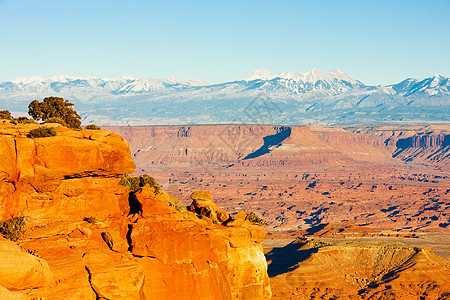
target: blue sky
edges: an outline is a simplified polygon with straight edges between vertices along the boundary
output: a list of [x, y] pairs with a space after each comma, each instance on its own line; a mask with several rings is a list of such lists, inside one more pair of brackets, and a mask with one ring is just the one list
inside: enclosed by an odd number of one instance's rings
[[409, 0], [313, 1], [213, 1], [118, 1], [114, 0], [40, 1], [0, 0], [0, 82], [31, 75], [47, 77], [57, 74], [86, 75], [105, 77], [113, 77], [128, 74], [138, 77], [165, 78], [172, 75], [185, 79], [198, 79], [212, 83], [234, 80], [256, 69], [267, 69], [274, 73], [292, 71], [304, 73], [315, 67], [323, 71], [339, 69], [367, 84], [392, 84], [409, 77], [421, 79], [436, 73], [450, 78], [450, 0], [421, 1]]

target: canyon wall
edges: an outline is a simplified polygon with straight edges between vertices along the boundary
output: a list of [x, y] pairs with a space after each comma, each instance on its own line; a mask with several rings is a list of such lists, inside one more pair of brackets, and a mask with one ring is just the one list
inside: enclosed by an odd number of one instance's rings
[[346, 128], [351, 131], [364, 134], [373, 137], [379, 137], [383, 139], [387, 149], [391, 151], [393, 157], [406, 163], [420, 166], [429, 167], [442, 171], [446, 173], [450, 172], [450, 126], [440, 125], [435, 125], [421, 126], [417, 125], [415, 126], [388, 126], [366, 127], [352, 127]]
[[[349, 221], [362, 225], [369, 225], [403, 231], [425, 230], [430, 231], [443, 231], [448, 229], [449, 189], [449, 147], [445, 142], [449, 126], [390, 126], [345, 128], [312, 126], [234, 125], [212, 125], [208, 126], [168, 126], [114, 127], [107, 128], [120, 134], [129, 141], [133, 157], [137, 167], [137, 174], [150, 173], [168, 190], [179, 198], [185, 205], [189, 205], [189, 196], [195, 189], [207, 189], [214, 192], [216, 202], [231, 212], [242, 210], [259, 212], [265, 219], [270, 230], [306, 229], [321, 223]], [[415, 157], [407, 159], [410, 154]]]
[[240, 215], [241, 219], [230, 218], [226, 212], [216, 211], [227, 218], [226, 223], [186, 209], [177, 199], [164, 191], [158, 191], [147, 185], [131, 199], [129, 189], [119, 185], [120, 175], [134, 172], [135, 165], [131, 158], [128, 143], [117, 134], [107, 131], [88, 130], [74, 131], [55, 124], [40, 125], [56, 128], [56, 136], [32, 139], [26, 137], [27, 133], [40, 126], [36, 124], [13, 125], [5, 121], [0, 127], [0, 221], [22, 219], [26, 224], [24, 235], [14, 243], [0, 236], [0, 257], [2, 264], [0, 271], [0, 297], [24, 299], [267, 299], [271, 296], [266, 263], [261, 244], [265, 234], [261, 227], [253, 224]]
[[371, 161], [379, 163], [387, 162], [392, 163], [391, 157], [407, 162], [415, 162], [422, 165], [435, 167], [447, 172], [450, 164], [450, 128], [446, 126], [392, 126], [335, 128], [316, 126], [225, 125], [198, 125], [194, 126], [172, 126], [108, 127], [108, 130], [116, 132], [129, 141], [133, 157], [138, 166], [144, 168], [151, 165], [166, 164], [196, 165], [199, 161], [206, 165], [217, 164], [240, 164], [245, 166], [294, 165], [329, 164], [333, 165], [351, 161]]
[[316, 126], [312, 128], [304, 126], [237, 125], [206, 125], [204, 126], [162, 126], [122, 127], [107, 127], [107, 129], [117, 133], [124, 137], [130, 144], [132, 156], [139, 168], [162, 165], [174, 165], [196, 166], [200, 164], [213, 167], [230, 164], [255, 167], [262, 166], [281, 166], [285, 165], [302, 167], [320, 164], [333, 165], [361, 161], [378, 161], [389, 160], [389, 151], [385, 149], [381, 138], [335, 129], [331, 130]]

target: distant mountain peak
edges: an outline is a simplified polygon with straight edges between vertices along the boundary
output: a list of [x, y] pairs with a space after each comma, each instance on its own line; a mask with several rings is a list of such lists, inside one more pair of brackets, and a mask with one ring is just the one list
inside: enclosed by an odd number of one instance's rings
[[274, 74], [267, 70], [257, 70], [239, 80], [215, 84], [210, 84], [197, 80], [183, 80], [173, 76], [165, 79], [141, 78], [125, 75], [113, 78], [103, 78], [86, 76], [58, 75], [48, 78], [42, 78], [37, 76], [17, 78], [12, 81], [0, 82], [0, 102], [14, 112], [25, 114], [30, 99], [41, 99], [48, 96], [60, 96], [75, 103], [84, 121], [103, 125], [108, 124], [139, 125], [152, 123], [157, 124], [174, 124], [227, 123], [255, 111], [245, 122], [251, 122], [259, 116], [260, 102], [253, 102], [262, 93], [271, 99], [266, 105], [275, 104], [281, 114], [270, 112], [265, 122], [299, 124], [308, 124], [312, 122], [320, 124], [366, 124], [392, 121], [411, 122], [436, 122], [449, 123], [450, 91], [450, 79], [437, 74], [421, 80], [411, 78], [390, 86], [367, 86], [349, 76], [340, 70], [323, 71], [313, 69], [306, 73], [288, 72]]
[[88, 80], [94, 78], [87, 75], [71, 75], [57, 74], [59, 75], [55, 75], [50, 78], [49, 77], [50, 81], [59, 82], [64, 82], [76, 80]]
[[177, 83], [178, 83], [183, 81], [174, 75], [172, 75], [168, 77], [167, 80], [172, 82]]
[[44, 79], [38, 76], [32, 76], [28, 77], [19, 77], [12, 80], [11, 81], [12, 83], [19, 84], [28, 84], [34, 82], [39, 82], [44, 80]]
[[312, 70], [304, 74], [304, 81], [314, 83], [320, 80], [329, 79], [333, 76], [331, 76], [327, 73], [322, 72], [316, 68], [313, 68]]
[[125, 75], [118, 76], [111, 79], [104, 79], [107, 80], [111, 81], [118, 80], [137, 80], [137, 78], [133, 76], [128, 74], [123, 74]]
[[275, 78], [273, 74], [270, 71], [262, 69], [258, 69], [260, 70], [256, 70], [249, 74], [239, 79], [241, 80], [250, 81], [260, 79], [265, 80], [269, 80]]
[[332, 80], [340, 80], [349, 82], [353, 84], [358, 84], [359, 82], [348, 75], [342, 71], [337, 69], [331, 71], [323, 72], [316, 68], [314, 68], [308, 72], [304, 73], [292, 72], [282, 72], [277, 74], [273, 74], [267, 70], [257, 70], [241, 78], [240, 80], [250, 81], [255, 80], [271, 80], [277, 78], [281, 78], [289, 80], [307, 82], [315, 84], [319, 80], [325, 81]]

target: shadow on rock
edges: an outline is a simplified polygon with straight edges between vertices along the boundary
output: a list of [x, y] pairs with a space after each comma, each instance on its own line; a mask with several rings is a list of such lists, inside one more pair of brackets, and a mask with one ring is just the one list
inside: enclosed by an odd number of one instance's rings
[[274, 277], [281, 274], [292, 271], [298, 268], [298, 264], [307, 259], [314, 253], [318, 252], [318, 248], [311, 248], [301, 249], [307, 244], [307, 240], [298, 239], [282, 248], [274, 248], [266, 254], [266, 260], [271, 263], [268, 266], [268, 271], [269, 277]]

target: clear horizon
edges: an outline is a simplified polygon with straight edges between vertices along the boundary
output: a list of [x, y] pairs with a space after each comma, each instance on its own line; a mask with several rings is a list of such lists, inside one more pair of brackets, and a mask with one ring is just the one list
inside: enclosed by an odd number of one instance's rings
[[324, 71], [338, 69], [368, 85], [384, 85], [395, 84], [407, 78], [423, 79], [434, 74], [450, 77], [450, 39], [444, 37], [450, 35], [450, 1], [441, 0], [431, 1], [290, 1], [276, 2], [266, 1], [226, 2], [212, 1], [205, 3], [201, 1], [189, 1], [180, 3], [173, 1], [134, 1], [129, 3], [102, 0], [77, 2], [0, 0], [0, 23], [4, 29], [2, 37], [0, 81], [9, 81], [19, 77], [37, 76], [46, 78], [61, 74], [111, 78], [127, 74], [137, 77], [166, 78], [173, 75], [184, 80], [196, 79], [211, 83], [233, 81], [257, 69], [266, 69], [273, 73], [290, 72], [306, 73], [314, 68]]

